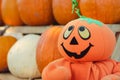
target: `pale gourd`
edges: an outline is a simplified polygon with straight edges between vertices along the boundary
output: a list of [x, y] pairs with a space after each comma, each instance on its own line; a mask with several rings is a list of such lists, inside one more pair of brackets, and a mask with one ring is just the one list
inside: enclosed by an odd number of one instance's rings
[[18, 40], [12, 47], [9, 51], [9, 55], [7, 56], [8, 66], [9, 69], [12, 74], [17, 77], [22, 78], [32, 78], [39, 77], [40, 75], [40, 74], [37, 68], [36, 59], [36, 48], [38, 41], [40, 37], [39, 35], [38, 35], [31, 34], [27, 35]]

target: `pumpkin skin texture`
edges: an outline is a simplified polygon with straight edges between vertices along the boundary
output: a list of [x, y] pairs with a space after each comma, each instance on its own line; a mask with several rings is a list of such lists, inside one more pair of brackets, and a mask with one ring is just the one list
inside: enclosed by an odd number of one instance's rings
[[58, 49], [57, 44], [58, 40], [58, 36], [60, 33], [62, 29], [62, 28], [58, 26], [53, 26], [55, 27], [52, 27], [47, 30], [42, 34], [40, 39], [39, 40], [37, 47], [37, 52], [36, 56], [37, 58], [36, 59], [38, 68], [41, 74], [42, 72], [42, 71], [47, 64], [48, 66], [48, 63], [52, 62], [54, 60], [62, 57], [59, 52]]
[[[56, 20], [59, 24], [63, 25], [74, 19], [78, 18], [77, 14], [73, 13], [72, 12], [72, 1], [70, 0], [53, 0], [52, 3], [53, 13]], [[79, 1], [80, 0], [78, 0], [78, 1]]]
[[8, 53], [9, 49], [13, 46], [16, 41], [17, 41], [16, 38], [15, 38], [11, 36], [1, 36], [0, 39], [0, 72], [4, 72], [8, 71], [7, 58]]
[[53, 21], [52, 6], [52, 0], [28, 0], [30, 1], [26, 0], [17, 0], [18, 6], [19, 11], [21, 18], [25, 24], [30, 25], [46, 25], [51, 24], [55, 21]]
[[119, 16], [120, 12], [120, 8], [119, 10], [120, 6], [120, 0], [80, 0], [79, 3], [80, 10], [82, 15], [92, 18], [96, 19], [108, 24], [108, 23], [111, 24], [116, 23], [120, 23], [120, 14]]
[[18, 40], [12, 47], [9, 52], [9, 54], [7, 58], [8, 63], [8, 67], [11, 73], [15, 76], [21, 78], [31, 78], [38, 77], [40, 76], [39, 72], [37, 68], [36, 59], [36, 51], [37, 43], [40, 37], [41, 36], [37, 35], [30, 34], [28, 35], [27, 35]]
[[20, 18], [20, 16], [18, 10], [17, 4], [16, 0], [2, 0], [1, 8], [1, 12], [4, 23], [7, 25], [13, 26], [22, 25], [23, 23]]
[[86, 18], [82, 17], [84, 18], [77, 19], [68, 23], [63, 29], [60, 35], [58, 42], [58, 48], [61, 54], [62, 55], [67, 59], [73, 61], [98, 61], [108, 59], [111, 55], [114, 49], [115, 45], [115, 37], [112, 31], [104, 24], [96, 20], [90, 19], [91, 18]]

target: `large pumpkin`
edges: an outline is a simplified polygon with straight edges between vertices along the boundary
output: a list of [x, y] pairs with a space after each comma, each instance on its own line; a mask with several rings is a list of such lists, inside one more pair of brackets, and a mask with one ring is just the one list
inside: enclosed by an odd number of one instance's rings
[[[52, 0], [52, 3], [53, 13], [56, 20], [59, 24], [65, 24], [74, 19], [78, 18], [78, 16], [74, 13], [72, 13], [72, 0]], [[79, 1], [80, 0], [78, 0], [78, 1]]]
[[47, 30], [42, 34], [40, 39], [39, 40], [37, 48], [37, 53], [36, 58], [37, 56], [36, 60], [37, 58], [37, 63], [39, 71], [42, 73], [42, 71], [46, 65], [52, 61], [61, 57], [60, 53], [59, 53], [57, 45], [58, 37], [62, 29], [61, 27], [55, 26], [53, 27], [52, 27]]
[[14, 44], [17, 40], [15, 40], [17, 39], [11, 36], [1, 36], [0, 39], [0, 72], [3, 72], [8, 71], [7, 58], [8, 52], [10, 49]]
[[6, 25], [12, 25], [13, 26], [22, 25], [23, 23], [20, 18], [20, 16], [18, 10], [17, 4], [16, 0], [2, 0], [1, 8], [2, 18], [3, 20]]
[[8, 67], [10, 71], [14, 76], [22, 78], [30, 78], [39, 77], [40, 75], [37, 67], [36, 60], [36, 49], [38, 41], [40, 37], [41, 36], [30, 34], [28, 35], [27, 35], [18, 40], [11, 48], [9, 51], [7, 58], [8, 63]]
[[96, 19], [97, 19], [105, 23], [119, 23], [120, 21], [120, 0], [80, 0], [79, 3], [80, 10], [82, 15]]
[[53, 21], [52, 6], [52, 0], [17, 0], [18, 6], [19, 11], [21, 18], [25, 24], [30, 25], [45, 25], [52, 24], [54, 20]]
[[108, 59], [111, 55], [114, 49], [115, 45], [115, 37], [113, 32], [104, 24], [96, 20], [90, 19], [91, 18], [86, 18], [82, 17], [82, 18], [74, 20], [70, 22], [66, 25], [65, 26], [62, 31], [59, 37], [58, 42], [58, 48], [61, 54], [67, 59], [73, 61], [98, 61]]

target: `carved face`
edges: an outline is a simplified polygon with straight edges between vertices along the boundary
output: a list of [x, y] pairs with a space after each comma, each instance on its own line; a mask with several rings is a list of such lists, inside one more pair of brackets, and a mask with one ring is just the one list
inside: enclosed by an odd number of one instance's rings
[[68, 23], [63, 29], [59, 37], [58, 43], [58, 47], [60, 52], [66, 59], [74, 61], [97, 61], [106, 59], [110, 57], [113, 51], [115, 44], [115, 39], [114, 35], [110, 29], [104, 24], [98, 21], [88, 18], [80, 18], [82, 19], [77, 19]]

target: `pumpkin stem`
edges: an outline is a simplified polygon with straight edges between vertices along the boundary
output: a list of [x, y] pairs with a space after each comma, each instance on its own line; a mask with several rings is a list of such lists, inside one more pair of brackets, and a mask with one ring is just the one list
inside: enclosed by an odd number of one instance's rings
[[72, 14], [75, 10], [75, 12], [81, 19], [82, 15], [80, 13], [80, 11], [78, 7], [78, 3], [77, 0], [72, 0]]
[[4, 26], [6, 27], [2, 30], [0, 30], [0, 36], [4, 35], [4, 34], [9, 27], [10, 26]]
[[73, 13], [75, 9], [78, 5], [78, 2], [76, 0], [72, 0], [72, 13]]

